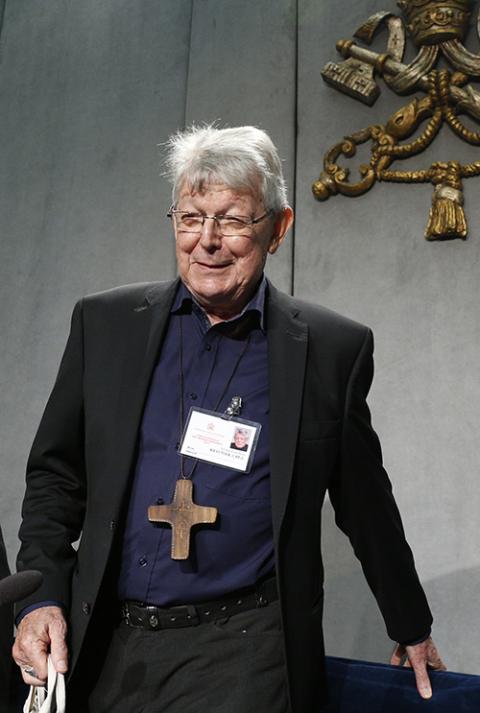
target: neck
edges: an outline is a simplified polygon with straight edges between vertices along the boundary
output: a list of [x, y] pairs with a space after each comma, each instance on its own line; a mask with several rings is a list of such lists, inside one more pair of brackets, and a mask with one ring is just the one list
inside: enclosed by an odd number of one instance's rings
[[261, 278], [248, 293], [240, 300], [227, 305], [223, 304], [217, 304], [206, 303], [196, 295], [193, 295], [197, 303], [204, 311], [211, 325], [214, 325], [227, 320], [237, 317], [251, 300], [259, 286]]
[[227, 309], [206, 307], [203, 305], [201, 305], [211, 325], [214, 325], [219, 323], [233, 318], [239, 315], [242, 311], [248, 301], [247, 299], [243, 305], [234, 309]]

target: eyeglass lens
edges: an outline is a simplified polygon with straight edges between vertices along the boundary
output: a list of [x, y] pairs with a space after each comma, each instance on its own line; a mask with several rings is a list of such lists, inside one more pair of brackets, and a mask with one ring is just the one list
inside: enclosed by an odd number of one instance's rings
[[177, 227], [180, 231], [194, 233], [201, 233], [204, 222], [209, 219], [213, 220], [216, 228], [223, 236], [245, 235], [251, 235], [253, 231], [253, 226], [245, 220], [239, 217], [231, 216], [204, 216], [200, 214], [180, 213], [173, 213]]

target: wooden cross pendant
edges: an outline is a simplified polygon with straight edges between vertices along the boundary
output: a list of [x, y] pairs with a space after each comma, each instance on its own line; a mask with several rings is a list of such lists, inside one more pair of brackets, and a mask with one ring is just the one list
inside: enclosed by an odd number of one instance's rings
[[167, 505], [153, 505], [148, 507], [148, 518], [150, 522], [161, 522], [169, 524], [172, 528], [172, 535], [171, 558], [175, 560], [185, 560], [189, 557], [190, 533], [192, 527], [199, 524], [213, 524], [217, 517], [217, 508], [213, 507], [200, 506], [193, 502], [192, 496], [193, 486], [191, 479], [181, 478], [176, 483], [173, 501]]

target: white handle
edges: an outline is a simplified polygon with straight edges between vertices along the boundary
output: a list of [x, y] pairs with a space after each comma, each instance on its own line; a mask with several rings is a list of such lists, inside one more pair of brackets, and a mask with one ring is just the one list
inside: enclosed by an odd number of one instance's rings
[[[31, 686], [28, 696], [23, 709], [23, 713], [52, 713], [53, 710], [56, 713], [65, 713], [66, 698], [65, 693], [65, 680], [63, 674], [57, 673], [49, 655], [48, 660], [48, 673], [47, 688], [40, 686]], [[52, 708], [54, 700], [56, 705], [55, 709]]]

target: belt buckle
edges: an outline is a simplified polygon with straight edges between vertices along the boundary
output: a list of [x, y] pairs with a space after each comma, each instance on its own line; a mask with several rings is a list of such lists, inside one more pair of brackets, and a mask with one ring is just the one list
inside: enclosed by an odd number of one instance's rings
[[158, 607], [149, 605], [147, 605], [144, 609], [147, 616], [148, 623], [150, 628], [154, 630], [161, 628], [161, 624], [159, 614]]

